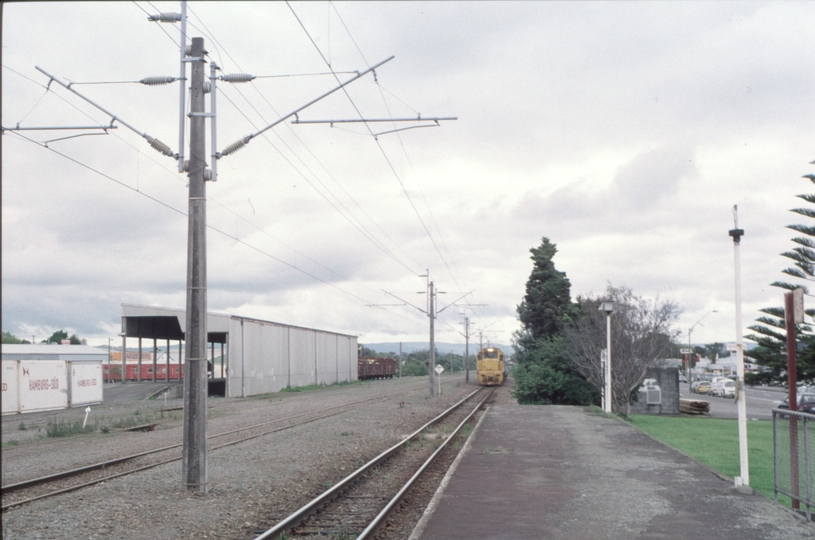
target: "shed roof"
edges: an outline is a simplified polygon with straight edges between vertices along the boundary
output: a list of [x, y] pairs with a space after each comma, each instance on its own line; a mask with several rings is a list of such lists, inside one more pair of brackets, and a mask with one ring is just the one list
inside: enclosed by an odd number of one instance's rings
[[51, 344], [47, 345], [37, 344], [2, 344], [2, 360], [65, 360], [78, 361], [87, 360], [102, 361], [107, 360], [109, 351], [86, 345], [73, 345]]

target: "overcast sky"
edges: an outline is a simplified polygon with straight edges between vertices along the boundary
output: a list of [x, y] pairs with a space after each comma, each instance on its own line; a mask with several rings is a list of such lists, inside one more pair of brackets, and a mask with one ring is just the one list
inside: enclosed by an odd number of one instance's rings
[[[786, 225], [806, 221], [788, 210], [805, 204], [794, 197], [815, 189], [802, 175], [814, 172], [815, 3], [805, 2], [478, 2], [190, 2], [188, 37], [203, 37], [209, 56], [226, 73], [251, 73], [259, 78], [245, 85], [218, 83], [217, 151], [268, 125], [371, 66], [395, 55], [393, 60], [298, 114], [301, 120], [457, 116], [439, 126], [393, 132], [417, 123], [278, 124], [235, 154], [218, 159], [219, 181], [207, 185], [209, 310], [358, 335], [361, 343], [428, 340], [424, 276], [428, 268], [443, 308], [469, 291], [467, 314], [491, 342], [508, 343], [518, 326], [516, 310], [532, 267], [529, 250], [547, 236], [559, 249], [554, 263], [571, 279], [572, 296], [601, 293], [608, 283], [630, 287], [641, 296], [674, 300], [684, 311], [677, 324], [686, 342], [691, 325], [693, 343], [735, 340], [733, 205], [745, 234], [741, 248], [744, 328], [754, 323], [761, 308], [782, 305], [782, 290], [769, 286], [790, 263], [778, 254], [793, 247]], [[187, 189], [174, 160], [153, 150], [144, 139], [119, 122], [107, 135], [86, 131], [5, 131], [2, 142], [2, 328], [21, 337], [42, 339], [61, 328], [101, 345], [118, 333], [122, 302], [184, 308], [186, 275]], [[180, 11], [180, 2], [4, 3], [3, 8], [2, 126], [7, 127], [106, 125], [111, 118], [56, 83], [35, 69], [37, 65], [66, 83], [135, 81], [153, 75], [179, 76], [179, 25], [148, 22], [147, 14]], [[158, 138], [178, 153], [179, 81], [165, 86], [130, 84], [73, 84], [75, 89], [138, 130]], [[437, 341], [461, 341], [463, 307], [450, 306], [438, 315]]]

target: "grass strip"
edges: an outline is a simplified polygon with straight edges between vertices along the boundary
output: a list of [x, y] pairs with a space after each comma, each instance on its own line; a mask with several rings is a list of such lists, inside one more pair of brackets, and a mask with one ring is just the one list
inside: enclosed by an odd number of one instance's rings
[[[697, 417], [670, 417], [651, 415], [631, 415], [631, 423], [660, 441], [693, 457], [717, 471], [729, 477], [741, 476], [738, 431], [738, 420]], [[773, 462], [773, 426], [771, 420], [752, 420], [747, 423], [748, 452], [750, 487], [772, 500], [774, 499]], [[784, 495], [779, 495], [779, 503], [791, 507], [791, 500]]]

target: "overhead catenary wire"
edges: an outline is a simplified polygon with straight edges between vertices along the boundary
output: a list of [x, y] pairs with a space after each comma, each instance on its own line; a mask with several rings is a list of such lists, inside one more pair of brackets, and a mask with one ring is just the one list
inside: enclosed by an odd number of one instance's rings
[[[425, 202], [425, 205], [446, 252], [457, 272], [460, 273], [453, 257], [448, 248], [443, 234], [437, 222], [428, 202], [421, 185], [417, 183], [420, 195]], [[386, 89], [377, 80], [377, 88], [379, 89], [383, 104], [391, 117], [392, 115], [388, 102], [385, 98], [383, 93], [386, 92], [417, 114], [417, 116], [421, 116], [420, 113], [408, 105], [402, 100]], [[349, 37], [354, 44], [363, 60], [367, 62], [364, 55], [355, 40], [344, 20], [334, 4], [332, 3], [333, 8]], [[397, 139], [412, 171], [413, 169], [412, 162], [406, 151], [404, 143], [398, 133], [411, 128], [402, 128], [380, 133], [376, 135], [381, 135], [387, 133], [397, 133]], [[441, 257], [445, 265], [459, 292], [464, 289], [459, 283], [455, 276], [448, 265], [446, 259]], [[418, 127], [426, 127], [424, 126], [415, 126]]]
[[[62, 96], [55, 92], [50, 93], [61, 100], [69, 106], [73, 108], [81, 114], [96, 122], [95, 118], [72, 103]], [[36, 85], [46, 89], [49, 87], [11, 68], [3, 64], [3, 67]], [[152, 158], [152, 156], [145, 156], [160, 167], [169, 172], [173, 179], [181, 181], [181, 180], [178, 176], [162, 166], [158, 161]], [[114, 133], [114, 137], [125, 144], [138, 152], [140, 152], [138, 148], [118, 135]]]
[[[452, 271], [426, 224], [405, 187], [400, 176], [378, 140], [374, 135], [369, 126], [365, 124], [370, 133], [374, 138], [377, 145], [380, 151], [409, 202], [427, 235], [445, 266], [455, 281]], [[286, 4], [318, 53], [330, 70], [331, 65], [322, 52], [291, 5], [287, 0]], [[343, 91], [361, 119], [364, 117], [353, 100], [343, 87]], [[357, 45], [357, 49], [362, 53]], [[352, 37], [352, 41], [356, 44]]]
[[[329, 2], [330, 6], [334, 11], [349, 37], [359, 53], [364, 62], [367, 64], [367, 59], [357, 43], [337, 8], [333, 2]], [[447, 253], [457, 271], [458, 269], [450, 253], [440, 229], [430, 208], [420, 184], [419, 189], [426, 206]], [[377, 86], [381, 93], [385, 91], [418, 115], [420, 113], [408, 105], [402, 100], [386, 89], [377, 81]], [[463, 290], [447, 264], [445, 259], [441, 257], [445, 264], [459, 291]], [[397, 135], [398, 140], [412, 170], [413, 168], [412, 163], [405, 150], [404, 144], [401, 138]], [[390, 114], [390, 108], [383, 94], [382, 99], [383, 103]], [[396, 133], [404, 130], [400, 129], [395, 129], [391, 132]]]
[[[139, 155], [141, 155], [141, 153], [138, 149], [137, 152], [139, 152]], [[318, 272], [317, 275], [319, 276], [322, 274]], [[132, 137], [128, 137], [131, 141], [132, 141]], [[76, 103], [80, 103], [75, 101], [75, 100], [71, 100], [75, 102]], [[324, 180], [324, 176], [321, 175], [321, 176]], [[408, 262], [408, 267], [411, 266]], [[300, 151], [298, 148], [298, 152]], [[340, 195], [341, 197], [341, 194], [337, 194]], [[255, 101], [257, 101], [256, 98]], [[125, 142], [127, 142], [126, 139]], [[352, 208], [351, 208], [352, 210], [354, 209]], [[93, 94], [88, 94], [91, 95]], [[65, 80], [64, 78], [63, 80]], [[87, 108], [86, 106], [85, 108]], [[145, 152], [147, 152], [146, 150]], [[319, 172], [318, 170], [317, 172]], [[373, 230], [372, 228], [371, 230]], [[363, 296], [365, 296], [364, 294]], [[138, 143], [137, 144], [138, 146]]]
[[[161, 31], [176, 45], [177, 45], [176, 39], [172, 37], [162, 25], [162, 20], [153, 20]], [[134, 0], [132, 3], [146, 14], [148, 15], [148, 20], [150, 20], [151, 14], [142, 7]], [[157, 11], [160, 11], [150, 2], [146, 2]]]
[[[347, 277], [336, 271], [329, 268], [270, 234], [247, 219], [241, 216], [219, 201], [211, 196], [209, 196], [209, 200], [257, 230], [262, 234], [286, 247], [298, 255], [321, 267], [335, 275], [347, 280]], [[169, 169], [163, 164], [154, 159], [151, 155], [142, 153], [139, 149], [118, 135], [115, 135], [117, 139], [137, 152], [138, 155], [142, 155], [146, 157], [175, 180], [182, 182], [185, 181], [173, 171]], [[42, 88], [47, 88], [43, 84], [7, 66], [2, 66], [24, 79]], [[64, 102], [92, 120], [92, 116], [78, 108], [75, 105], [58, 94], [54, 93], [54, 95]], [[55, 140], [46, 141], [45, 143], [36, 141], [27, 137], [22, 138], [35, 144], [47, 147], [47, 142], [54, 142]], [[364, 285], [362, 286], [373, 292], [378, 292]], [[51, 150], [61, 155], [61, 153], [49, 148]], [[121, 184], [127, 187], [131, 187], [123, 183]], [[85, 167], [92, 169], [89, 165]]]
[[[410, 267], [400, 260], [366, 229], [352, 213], [348, 211], [344, 204], [315, 176], [315, 180], [319, 182], [323, 187], [335, 200], [336, 204], [328, 198], [328, 196], [315, 186], [307, 176], [294, 165], [289, 158], [285, 155], [263, 135], [263, 139], [278, 152], [283, 159], [287, 161], [298, 174], [322, 197], [345, 219], [365, 237], [397, 263], [404, 267], [409, 271], [414, 271]], [[252, 123], [230, 99], [225, 97], [251, 124]], [[337, 207], [337, 203], [346, 211], [344, 212]], [[314, 173], [303, 163], [308, 171]]]
[[178, 157], [172, 151], [168, 145], [144, 132], [142, 132], [114, 114], [92, 101], [61, 81], [38, 66], [34, 66], [37, 70], [49, 77], [50, 81], [56, 82], [65, 88], [86, 101], [111, 117], [112, 119], [117, 121], [142, 137], [157, 151], [167, 156], [174, 157]]
[[[18, 133], [14, 134], [30, 143], [46, 149], [65, 159], [74, 163], [116, 184], [142, 196], [186, 218], [187, 213], [145, 192], [131, 186], [122, 181], [91, 166], [69, 155], [44, 145]], [[214, 231], [287, 267], [308, 277], [337, 290], [362, 302], [364, 306], [371, 305], [370, 301], [335, 284], [325, 280], [288, 262], [273, 255], [262, 249], [236, 237], [208, 223], [206, 227]], [[387, 312], [399, 316], [394, 312]]]
[[[390, 257], [405, 268], [412, 273], [416, 273], [415, 269], [412, 269], [399, 259], [371, 233], [367, 229], [365, 226], [320, 179], [305, 163], [293, 149], [277, 134], [281, 141], [287, 148], [309, 172], [313, 177], [326, 191], [348, 214], [344, 218], [353, 224], [349, 219], [353, 219], [358, 225], [356, 228], [362, 227], [360, 232]], [[300, 138], [294, 131], [289, 128], [291, 132], [304, 147], [309, 154], [318, 162], [323, 169], [344, 193], [373, 225], [399, 250], [412, 259], [408, 253], [406, 253], [400, 244], [392, 240], [388, 234], [376, 223], [350, 194]], [[243, 70], [236, 61], [209, 30], [206, 25], [190, 7], [191, 12], [196, 17], [204, 28], [208, 36], [217, 46], [216, 50], [220, 57], [220, 49], [228, 56], [239, 70]], [[298, 172], [309, 185], [330, 203], [325, 195], [300, 171], [294, 165], [289, 159], [285, 157], [281, 151], [264, 136], [262, 137]], [[265, 123], [266, 121], [262, 115], [239, 89], [234, 88]], [[243, 139], [234, 143], [228, 147], [231, 152], [235, 152], [243, 147]], [[246, 115], [232, 100], [227, 97], [227, 99], [244, 117], [254, 128], [254, 124]], [[254, 84], [253, 86], [263, 100], [279, 115], [275, 109]], [[416, 260], [412, 261], [420, 268], [421, 266]], [[355, 73], [359, 76], [360, 74], [357, 70], [348, 73]], [[342, 215], [342, 210], [335, 207]]]

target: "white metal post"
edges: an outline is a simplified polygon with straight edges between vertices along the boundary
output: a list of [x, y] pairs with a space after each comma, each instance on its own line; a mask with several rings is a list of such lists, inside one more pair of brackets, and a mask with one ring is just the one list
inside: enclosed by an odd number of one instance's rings
[[605, 382], [607, 378], [606, 375], [606, 350], [602, 349], [600, 354], [600, 358], [601, 372], [603, 379], [603, 391], [601, 397], [601, 407], [604, 412], [606, 411], [606, 389]]
[[434, 324], [435, 315], [434, 298], [434, 285], [432, 281], [429, 281], [429, 308], [428, 313], [430, 320], [430, 340], [429, 363], [428, 367], [429, 371], [430, 397], [434, 397], [435, 391], [434, 383], [435, 373], [435, 347]]
[[469, 384], [469, 323], [469, 319], [465, 315], [465, 384]]
[[611, 362], [611, 327], [610, 318], [611, 312], [606, 310], [607, 332], [607, 343], [605, 383], [605, 399], [604, 403], [605, 407], [604, 412], [611, 413], [612, 409], [611, 403], [612, 405]]
[[740, 462], [740, 472], [741, 476], [734, 479], [736, 486], [743, 485], [749, 486], [749, 470], [747, 436], [746, 409], [746, 397], [744, 379], [743, 341], [742, 330], [741, 295], [740, 262], [740, 237], [744, 234], [743, 230], [738, 228], [737, 205], [734, 205], [734, 229], [728, 232], [733, 237], [734, 247], [735, 290], [736, 328], [738, 392], [737, 400]]

